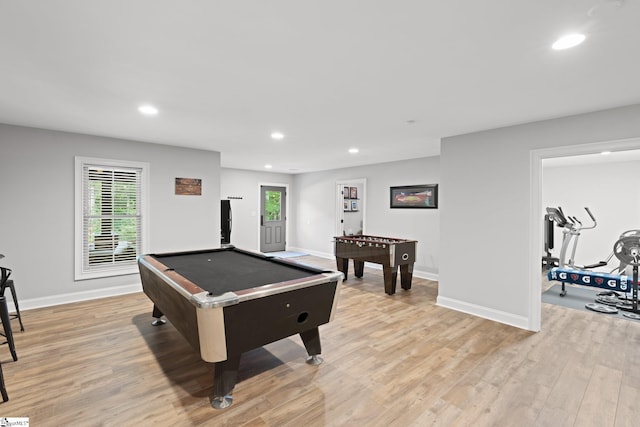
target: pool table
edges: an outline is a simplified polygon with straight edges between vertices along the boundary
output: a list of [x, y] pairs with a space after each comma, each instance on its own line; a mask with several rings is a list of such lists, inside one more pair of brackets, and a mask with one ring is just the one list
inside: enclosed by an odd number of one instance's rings
[[232, 404], [231, 393], [236, 383], [241, 353], [296, 334], [300, 335], [309, 356], [306, 361], [314, 366], [322, 362], [318, 326], [329, 322], [335, 314], [339, 290], [338, 282], [343, 273], [322, 270], [281, 259], [227, 246], [208, 250], [142, 255], [137, 259], [144, 292], [154, 304], [153, 313], [155, 326], [164, 323], [163, 316], [170, 321], [206, 362], [214, 362], [214, 384], [211, 405], [220, 410]]

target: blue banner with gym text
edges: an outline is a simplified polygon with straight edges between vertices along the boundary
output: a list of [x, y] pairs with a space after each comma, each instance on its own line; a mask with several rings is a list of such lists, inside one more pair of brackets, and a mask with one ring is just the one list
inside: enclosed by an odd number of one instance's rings
[[586, 286], [596, 287], [623, 292], [632, 292], [632, 277], [624, 275], [616, 275], [600, 272], [584, 270], [576, 270], [568, 268], [561, 268], [557, 267], [549, 270], [547, 276], [549, 280]]

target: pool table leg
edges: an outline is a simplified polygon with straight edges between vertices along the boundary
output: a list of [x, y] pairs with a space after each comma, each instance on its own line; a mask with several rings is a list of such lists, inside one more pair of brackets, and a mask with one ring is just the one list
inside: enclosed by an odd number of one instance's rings
[[157, 326], [162, 325], [166, 323], [166, 320], [162, 319], [163, 314], [158, 308], [154, 303], [154, 305], [153, 311], [152, 315], [155, 319], [152, 323], [153, 326]]
[[223, 409], [229, 407], [232, 403], [232, 398], [231, 393], [236, 383], [240, 360], [240, 355], [228, 357], [226, 361], [216, 362], [214, 365], [214, 384], [213, 397], [210, 404], [216, 409]]
[[320, 340], [319, 331], [317, 327], [306, 331], [301, 332], [300, 335], [304, 344], [306, 349], [309, 356], [306, 361], [309, 365], [318, 365], [322, 363], [323, 359], [319, 356], [321, 353], [321, 344]]

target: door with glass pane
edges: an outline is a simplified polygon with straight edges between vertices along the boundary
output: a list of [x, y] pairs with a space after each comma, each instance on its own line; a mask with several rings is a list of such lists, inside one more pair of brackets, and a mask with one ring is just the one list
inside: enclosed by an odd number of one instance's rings
[[285, 187], [268, 186], [261, 186], [261, 214], [260, 249], [261, 252], [267, 252], [284, 251], [286, 244], [286, 191]]

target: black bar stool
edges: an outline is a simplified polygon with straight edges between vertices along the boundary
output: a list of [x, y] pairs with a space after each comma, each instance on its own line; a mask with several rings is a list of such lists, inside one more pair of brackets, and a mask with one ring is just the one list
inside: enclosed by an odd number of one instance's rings
[[[22, 324], [17, 302], [13, 281], [8, 279], [9, 275], [11, 274], [11, 270], [1, 267], [0, 284], [0, 320], [3, 324], [4, 334], [6, 341], [9, 345], [12, 356], [14, 361], [17, 361], [17, 356], [15, 348], [8, 309], [4, 295], [5, 286], [9, 286], [12, 292], [17, 313], [17, 317], [20, 323], [22, 332], [24, 330]], [[7, 402], [9, 399], [5, 385], [1, 362], [0, 364], [0, 392], [3, 402]], [[1, 253], [0, 255], [0, 259], [4, 257]]]
[[5, 402], [9, 400], [9, 399], [5, 386], [3, 373], [1, 363], [0, 364], [0, 392], [2, 396], [3, 402]]
[[[5, 296], [5, 292], [7, 287], [11, 290], [12, 296], [16, 312], [15, 314], [10, 314], [10, 319], [15, 319], [16, 317], [19, 321], [21, 333], [24, 331], [24, 327], [21, 318], [17, 296], [13, 280], [9, 278], [11, 274], [12, 270], [4, 267], [0, 267], [1, 271], [0, 288], [0, 296]], [[1, 258], [4, 256], [0, 256], [0, 260]]]
[[[17, 361], [17, 357], [11, 325], [11, 317], [9, 313], [4, 292], [6, 287], [9, 286], [9, 277], [11, 273], [10, 269], [4, 267], [0, 267], [1, 276], [0, 277], [0, 320], [3, 326], [4, 334], [0, 333], [0, 335], [4, 336], [6, 340], [3, 344], [8, 344], [10, 349], [11, 354], [14, 361]], [[13, 292], [14, 302], [18, 303], [15, 298], [15, 293], [12, 282], [11, 284], [11, 288]], [[18, 313], [18, 318], [20, 319], [20, 323], [22, 327], [21, 319]]]
[[5, 342], [0, 344], [8, 344], [10, 349], [11, 354], [14, 361], [18, 360], [15, 348], [13, 337], [8, 309], [6, 302], [6, 298], [4, 296], [0, 296], [0, 319], [2, 323], [4, 331], [4, 334], [0, 333], [2, 335], [6, 338]]

